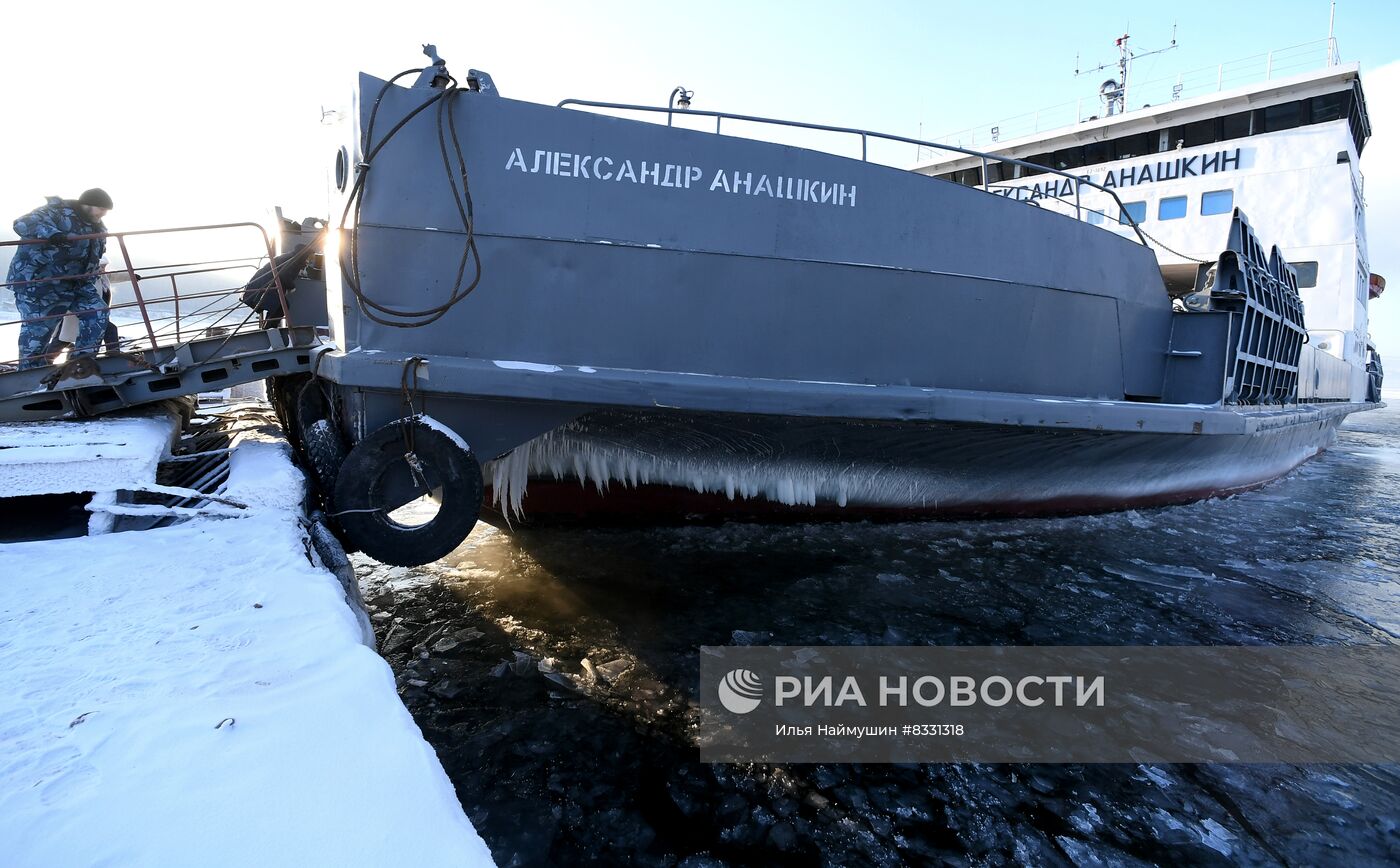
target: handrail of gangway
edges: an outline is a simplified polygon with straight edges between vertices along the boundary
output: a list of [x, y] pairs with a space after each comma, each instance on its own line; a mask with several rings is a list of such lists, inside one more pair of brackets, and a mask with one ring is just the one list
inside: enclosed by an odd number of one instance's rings
[[[141, 292], [141, 281], [147, 279], [172, 278], [182, 273], [141, 275], [133, 264], [125, 242], [127, 238], [143, 236], [251, 227], [257, 230], [262, 239], [268, 262], [273, 262], [275, 258], [274, 245], [265, 227], [256, 222], [241, 221], [229, 223], [196, 225], [157, 229], [96, 233], [65, 236], [69, 242], [98, 239], [115, 239], [122, 258], [122, 266], [116, 269], [77, 275], [58, 275], [24, 281], [0, 282], [4, 286], [12, 289], [18, 286], [91, 279], [104, 275], [126, 274], [135, 297], [135, 304], [108, 305], [109, 310], [134, 306], [139, 308], [147, 337], [153, 350], [160, 345], [146, 301]], [[285, 318], [289, 311], [286, 291], [276, 268], [271, 268], [271, 277]], [[48, 244], [48, 239], [20, 239], [0, 241], [0, 248]], [[146, 271], [177, 267], [172, 265], [154, 265], [142, 267]], [[178, 318], [179, 290], [174, 288], [173, 296]], [[61, 318], [65, 313], [35, 318], [44, 319]], [[176, 344], [181, 343], [177, 324]], [[237, 289], [218, 291], [233, 294]], [[200, 295], [186, 296], [187, 301]]]
[[1097, 183], [1065, 171], [1018, 159], [1002, 157], [984, 152], [925, 140], [861, 129], [705, 110], [616, 103], [576, 99], [566, 99], [556, 104], [558, 108], [573, 106], [614, 110], [649, 112], [667, 114], [668, 119], [678, 113], [682, 115], [712, 117], [716, 119], [716, 135], [720, 134], [720, 124], [725, 119], [860, 136], [861, 142], [861, 161], [868, 161], [868, 139], [872, 138], [953, 152], [981, 158], [982, 178], [981, 190], [991, 193], [987, 177], [988, 161], [1021, 166], [1059, 175], [1074, 181], [1076, 219], [1083, 219], [1079, 192], [1081, 184], [1086, 184], [1110, 195], [1118, 205], [1120, 216], [1126, 217], [1143, 246], [1151, 247], [1136, 220], [1126, 210], [1116, 192]]

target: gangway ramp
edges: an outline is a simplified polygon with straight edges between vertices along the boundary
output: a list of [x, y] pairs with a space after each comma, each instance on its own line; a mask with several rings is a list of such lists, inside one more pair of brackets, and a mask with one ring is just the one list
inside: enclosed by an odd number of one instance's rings
[[125, 356], [97, 356], [95, 374], [76, 380], [57, 380], [50, 390], [43, 381], [61, 371], [53, 367], [0, 373], [0, 422], [38, 421], [75, 417], [88, 417], [172, 398], [245, 384], [270, 377], [309, 371], [314, 353], [322, 343], [316, 327], [280, 327], [263, 330], [194, 340], [174, 347], [160, 347], [142, 353], [145, 365]]
[[[297, 278], [265, 267], [276, 255], [266, 229], [255, 223], [233, 223], [73, 237], [69, 241], [106, 238], [107, 260], [80, 274], [5, 282], [4, 289], [24, 291], [35, 284], [62, 282], [67, 292], [89, 280], [110, 285], [108, 315], [113, 326], [95, 354], [75, 355], [69, 344], [76, 325], [75, 314], [61, 307], [29, 320], [0, 314], [0, 423], [91, 417], [131, 407], [310, 370], [316, 352], [325, 345], [323, 327], [291, 321], [287, 297]], [[7, 358], [17, 349], [20, 330], [37, 326], [50, 336], [41, 357]], [[298, 267], [304, 280], [318, 280], [319, 253]], [[0, 256], [21, 245], [44, 244], [43, 240], [0, 241]], [[190, 257], [190, 249], [206, 252], [204, 258]], [[249, 281], [257, 288], [250, 296]]]

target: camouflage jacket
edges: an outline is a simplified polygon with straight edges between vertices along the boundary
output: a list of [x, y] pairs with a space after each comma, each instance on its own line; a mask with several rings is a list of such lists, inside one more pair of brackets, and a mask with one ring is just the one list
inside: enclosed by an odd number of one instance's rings
[[[67, 275], [75, 276], [97, 272], [105, 250], [105, 239], [89, 239], [58, 244], [30, 244], [18, 246], [11, 262], [7, 280], [11, 282]], [[46, 239], [56, 235], [72, 236], [107, 232], [102, 221], [89, 222], [74, 200], [64, 200], [57, 197], [48, 197], [47, 204], [15, 220], [12, 226], [21, 239]]]

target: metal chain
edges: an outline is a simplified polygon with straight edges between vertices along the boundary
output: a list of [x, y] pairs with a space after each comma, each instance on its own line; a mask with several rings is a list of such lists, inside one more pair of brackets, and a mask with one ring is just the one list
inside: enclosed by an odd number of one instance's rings
[[1143, 230], [1139, 224], [1138, 228], [1143, 235], [1163, 250], [1167, 252], [1192, 262], [1200, 264], [1212, 264], [1217, 260], [1205, 259], [1199, 259], [1182, 253], [1169, 247], [1144, 230]]

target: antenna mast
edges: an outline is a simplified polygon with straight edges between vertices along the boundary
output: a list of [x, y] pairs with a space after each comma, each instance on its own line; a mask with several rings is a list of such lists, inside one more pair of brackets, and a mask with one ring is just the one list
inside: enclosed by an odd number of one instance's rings
[[1334, 31], [1336, 2], [1333, 0], [1330, 5], [1327, 64], [1329, 67], [1336, 64], [1336, 56]]
[[[1133, 60], [1166, 52], [1177, 47], [1176, 34], [1177, 24], [1173, 24], [1172, 40], [1168, 46], [1148, 52], [1134, 52], [1130, 47], [1128, 33], [1114, 41], [1119, 53], [1118, 66], [1119, 76], [1117, 80], [1109, 79], [1100, 86], [1100, 94], [1106, 104], [1108, 116], [1127, 111], [1127, 97], [1132, 64]], [[1077, 55], [1075, 75], [1080, 76], [1109, 68], [1109, 64], [1101, 64], [1091, 69], [1081, 71], [1078, 67]]]

